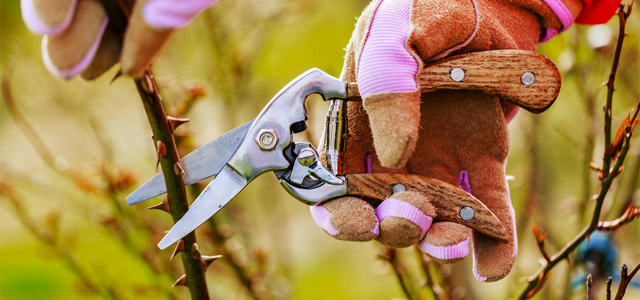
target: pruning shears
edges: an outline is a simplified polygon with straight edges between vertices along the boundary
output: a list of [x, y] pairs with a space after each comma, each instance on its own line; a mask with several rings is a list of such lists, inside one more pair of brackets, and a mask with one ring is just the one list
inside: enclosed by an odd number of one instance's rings
[[[436, 219], [460, 223], [482, 234], [506, 242], [507, 233], [502, 223], [481, 201], [457, 187], [442, 181], [413, 174], [380, 173], [364, 174], [341, 174], [341, 153], [345, 143], [344, 127], [346, 116], [343, 102], [360, 100], [356, 84], [337, 79], [318, 69], [312, 69], [300, 75], [280, 90], [253, 120], [241, 125], [181, 158], [185, 184], [190, 185], [210, 177], [215, 177], [198, 197], [186, 213], [157, 245], [163, 250], [198, 227], [221, 209], [257, 177], [268, 172], [273, 172], [284, 189], [295, 198], [309, 205], [347, 195], [365, 197], [382, 201], [398, 191], [417, 191], [427, 194], [436, 210]], [[551, 60], [533, 52], [513, 50], [503, 50], [470, 53], [443, 59], [427, 64], [418, 78], [423, 92], [445, 89], [481, 90], [516, 104], [532, 112], [541, 113], [553, 103], [560, 89], [560, 74]], [[319, 94], [326, 101], [332, 101], [325, 129], [324, 157], [309, 143], [293, 142], [293, 134], [306, 130], [307, 113], [304, 104], [309, 94]], [[133, 205], [167, 192], [162, 174], [158, 174], [125, 198], [128, 204]]]

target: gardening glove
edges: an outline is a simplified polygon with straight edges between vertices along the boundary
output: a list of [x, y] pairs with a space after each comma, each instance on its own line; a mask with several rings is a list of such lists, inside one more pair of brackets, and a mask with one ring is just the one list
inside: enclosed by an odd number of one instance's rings
[[[43, 35], [42, 54], [45, 65], [51, 73], [61, 78], [70, 79], [79, 74], [88, 80], [97, 78], [120, 60], [122, 73], [136, 78], [141, 77], [175, 29], [185, 26], [202, 11], [217, 1], [215, 0], [63, 0], [21, 0], [21, 6], [23, 19], [29, 29], [35, 33]], [[131, 10], [131, 15], [127, 22], [122, 9]]]
[[517, 107], [496, 97], [473, 91], [438, 91], [421, 95], [416, 79], [425, 62], [451, 55], [477, 51], [509, 49], [535, 50], [537, 44], [568, 28], [584, 6], [580, 0], [522, 0], [516, 1], [484, 0], [374, 0], [363, 12], [349, 43], [341, 80], [357, 83], [364, 102], [347, 102], [348, 138], [343, 155], [343, 169], [345, 174], [398, 172], [416, 174], [438, 179], [458, 186], [482, 201], [498, 218], [507, 229], [508, 243], [502, 243], [456, 223], [435, 221], [434, 209], [425, 195], [413, 192], [398, 192], [381, 203], [353, 197], [342, 197], [311, 207], [313, 218], [326, 232], [337, 239], [359, 241], [375, 239], [390, 247], [405, 247], [415, 244], [430, 256], [443, 262], [457, 261], [468, 254], [468, 244], [471, 239], [474, 245], [474, 275], [480, 281], [496, 281], [510, 273], [517, 251], [517, 242], [514, 213], [504, 172], [509, 146], [507, 123], [517, 112]]

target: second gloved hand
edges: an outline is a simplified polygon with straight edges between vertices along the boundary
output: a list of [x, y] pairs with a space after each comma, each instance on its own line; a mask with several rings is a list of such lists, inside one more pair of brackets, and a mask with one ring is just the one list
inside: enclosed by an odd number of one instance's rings
[[[23, 19], [31, 31], [43, 35], [42, 53], [44, 62], [48, 70], [56, 76], [67, 79], [80, 75], [86, 79], [95, 79], [121, 60], [121, 73], [135, 77], [140, 77], [156, 56], [175, 29], [185, 26], [202, 11], [218, 0], [93, 0], [20, 0]], [[130, 13], [128, 21], [123, 13]]]

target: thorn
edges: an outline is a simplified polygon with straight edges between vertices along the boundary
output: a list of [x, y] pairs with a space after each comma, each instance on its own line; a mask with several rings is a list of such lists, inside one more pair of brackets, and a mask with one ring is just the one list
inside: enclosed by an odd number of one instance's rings
[[119, 69], [115, 76], [112, 79], [109, 84], [109, 85], [113, 84], [114, 80], [115, 81], [123, 75], [122, 70], [123, 69]]
[[160, 160], [166, 156], [167, 152], [166, 146], [162, 140], [157, 140], [156, 144], [157, 152], [156, 171], [157, 172], [159, 164], [160, 164]]
[[187, 286], [187, 279], [186, 274], [182, 274], [178, 279], [172, 286], [172, 287], [181, 286]]
[[175, 249], [170, 258], [171, 261], [178, 253], [179, 253], [183, 252], [185, 248], [185, 244], [183, 240], [181, 239], [180, 239], [177, 244]]
[[153, 74], [152, 76], [149, 72], [145, 72], [144, 79], [144, 84], [142, 85], [146, 92], [150, 94], [155, 94], [156, 92], [154, 85], [153, 78]]
[[172, 131], [176, 129], [179, 126], [190, 121], [188, 118], [177, 118], [169, 116], [167, 116], [167, 119], [172, 130]]
[[152, 206], [147, 207], [146, 209], [155, 209], [164, 211], [170, 214], [171, 212], [169, 203], [167, 198], [166, 196], [162, 202]]
[[181, 166], [180, 162], [176, 162], [174, 165], [174, 172], [176, 176], [181, 176], [185, 174], [185, 173], [182, 167]]
[[191, 252], [192, 257], [196, 259], [201, 259], [202, 257], [201, 253], [199, 249], [199, 247], [197, 243], [193, 243], [192, 245]]
[[202, 256], [202, 263], [203, 265], [205, 270], [215, 261], [223, 257], [222, 255], [216, 255], [212, 256]]

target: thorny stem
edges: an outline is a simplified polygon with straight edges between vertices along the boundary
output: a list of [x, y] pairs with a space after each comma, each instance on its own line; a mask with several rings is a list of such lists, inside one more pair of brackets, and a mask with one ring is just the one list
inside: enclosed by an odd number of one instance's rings
[[[153, 133], [154, 143], [158, 148], [164, 147], [166, 151], [159, 151], [159, 160], [167, 190], [167, 196], [173, 221], [177, 222], [188, 211], [188, 203], [182, 174], [175, 170], [182, 170], [179, 166], [179, 158], [172, 130], [169, 124], [157, 86], [151, 73], [147, 71], [142, 79], [136, 79], [135, 83], [147, 115]], [[191, 293], [191, 299], [209, 299], [205, 275], [205, 267], [202, 261], [196, 242], [195, 232], [191, 232], [183, 238], [186, 250], [181, 254], [187, 279], [186, 283]]]
[[[607, 155], [603, 158], [602, 181], [600, 191], [597, 197], [595, 206], [591, 220], [589, 225], [585, 228], [557, 253], [549, 260], [544, 262], [539, 270], [533, 275], [529, 277], [528, 284], [517, 299], [527, 299], [531, 297], [540, 290], [550, 270], [554, 268], [558, 263], [566, 259], [579, 245], [584, 240], [594, 231], [598, 228], [600, 215], [605, 198], [611, 186], [614, 179], [619, 175], [621, 166], [625, 159], [630, 147], [631, 132], [627, 132], [618, 158], [613, 169], [609, 172], [612, 157]], [[630, 15], [631, 7], [625, 12], [622, 6], [618, 13], [620, 24], [620, 32], [615, 53], [614, 61], [607, 85], [608, 86], [607, 101], [605, 108], [605, 149], [611, 144], [611, 106], [613, 93], [615, 89], [613, 85], [621, 52], [622, 42], [625, 36], [625, 32], [626, 19]]]
[[[605, 148], [611, 144], [612, 109], [612, 105], [613, 95], [615, 91], [615, 81], [625, 34], [626, 21], [631, 12], [631, 6], [629, 6], [628, 11], [624, 12], [624, 6], [621, 6], [618, 13], [619, 21], [619, 30], [617, 43], [613, 63], [610, 74], [606, 82], [607, 90], [607, 96], [604, 117], [605, 115], [604, 134], [604, 140]], [[612, 156], [608, 153], [606, 151], [603, 158], [602, 173], [602, 178], [605, 178], [609, 175]]]

